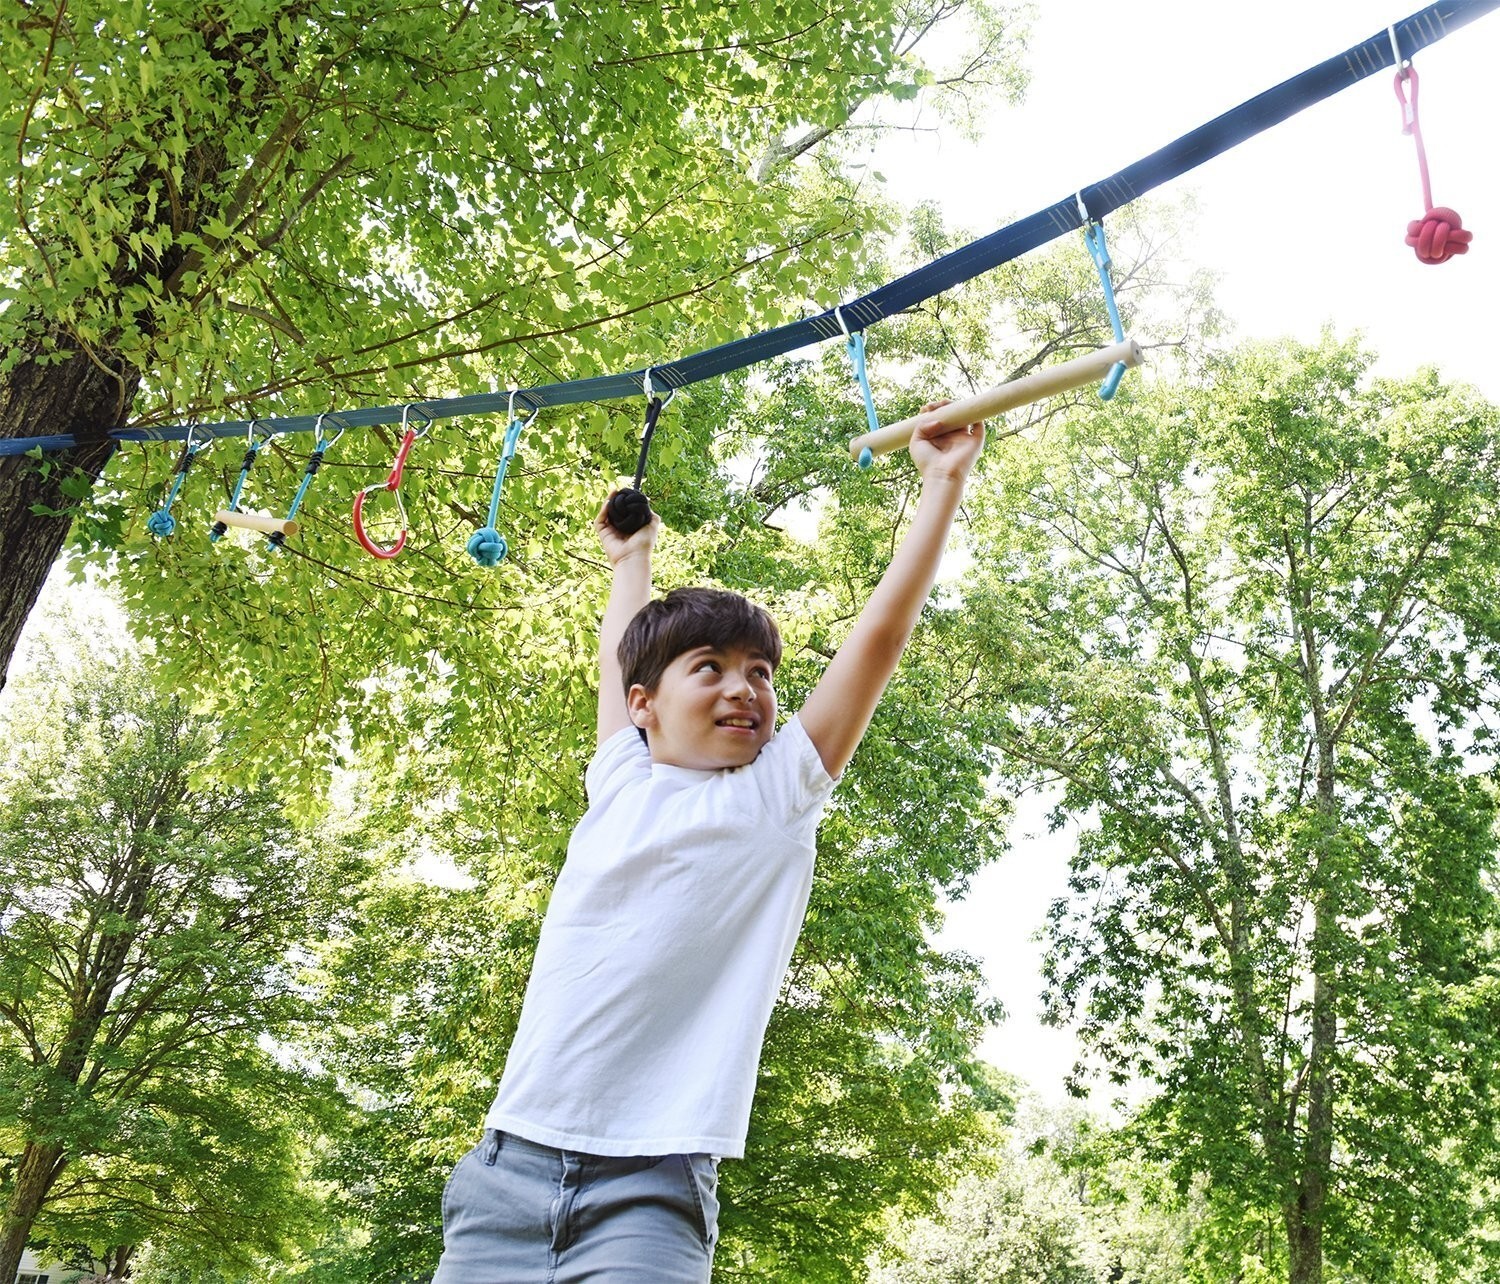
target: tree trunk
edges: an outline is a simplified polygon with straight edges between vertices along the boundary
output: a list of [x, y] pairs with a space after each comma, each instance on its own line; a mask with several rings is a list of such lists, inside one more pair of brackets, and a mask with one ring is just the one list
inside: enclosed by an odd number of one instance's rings
[[[1329, 1063], [1336, 1044], [1338, 1027], [1335, 1005], [1335, 982], [1327, 962], [1319, 962], [1314, 980], [1310, 1036], [1306, 1110], [1302, 1146], [1302, 1169], [1295, 1198], [1286, 1209], [1289, 1261], [1289, 1284], [1323, 1284], [1322, 1226], [1332, 1165], [1333, 1112], [1335, 1091]], [[1315, 960], [1337, 931], [1332, 892], [1326, 886], [1318, 892], [1313, 949]]]
[[19, 1270], [21, 1259], [36, 1218], [49, 1192], [66, 1165], [63, 1145], [58, 1142], [43, 1144], [31, 1143], [26, 1146], [16, 1170], [15, 1183], [0, 1226], [0, 1280], [13, 1281]]
[[[52, 1080], [76, 1089], [82, 1079], [89, 1057], [125, 969], [130, 946], [144, 918], [155, 866], [131, 849], [131, 871], [119, 896], [104, 907], [125, 925], [105, 932], [90, 960], [82, 950], [78, 960], [84, 972], [80, 1008], [75, 1010], [60, 1043]], [[13, 1281], [33, 1224], [58, 1176], [69, 1160], [63, 1141], [28, 1139], [15, 1168], [15, 1182], [0, 1225], [0, 1281]], [[169, 827], [159, 815], [152, 826], [159, 837], [164, 837]], [[90, 1085], [84, 1085], [83, 1096], [93, 1091]]]
[[[21, 631], [71, 527], [71, 517], [35, 512], [34, 508], [65, 512], [75, 504], [60, 489], [64, 480], [80, 472], [94, 482], [116, 447], [101, 435], [123, 424], [140, 377], [133, 369], [113, 373], [77, 350], [56, 364], [42, 364], [39, 344], [14, 369], [0, 377], [0, 437], [18, 437], [60, 432], [100, 435], [101, 441], [50, 455], [43, 461], [24, 456], [0, 456], [0, 605], [0, 688], [4, 683]], [[13, 1278], [0, 1270], [0, 1280]]]
[[101, 1264], [104, 1272], [103, 1284], [113, 1284], [117, 1281], [127, 1280], [131, 1274], [131, 1264], [137, 1245], [125, 1245], [112, 1247], [106, 1250]]
[[[1331, 840], [1339, 825], [1337, 745], [1322, 679], [1322, 640], [1315, 629], [1312, 595], [1302, 569], [1313, 561], [1315, 523], [1310, 501], [1304, 501], [1300, 529], [1282, 532], [1287, 559], [1290, 616], [1301, 650], [1301, 672], [1312, 720], [1312, 748], [1316, 755], [1315, 807], [1320, 825], [1310, 857], [1314, 924], [1309, 950], [1314, 975], [1306, 1070], [1306, 1106], [1302, 1132], [1301, 1167], [1282, 1207], [1288, 1247], [1289, 1284], [1323, 1284], [1322, 1228], [1331, 1169], [1335, 1085], [1331, 1065], [1339, 1031], [1336, 1004], [1338, 985], [1334, 944], [1338, 936], [1337, 892], [1341, 875], [1332, 855]], [[1294, 1116], [1287, 1125], [1295, 1133]]]

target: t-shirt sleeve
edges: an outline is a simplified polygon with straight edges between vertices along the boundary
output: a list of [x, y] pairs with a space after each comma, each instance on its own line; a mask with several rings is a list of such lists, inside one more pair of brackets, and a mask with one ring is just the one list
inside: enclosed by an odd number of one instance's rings
[[793, 717], [772, 739], [748, 769], [756, 781], [769, 815], [790, 838], [810, 844], [836, 782], [827, 772], [816, 748], [797, 717]]
[[649, 751], [637, 728], [632, 725], [620, 730], [599, 746], [585, 772], [585, 787], [590, 807], [598, 807], [632, 780], [649, 776], [651, 765]]

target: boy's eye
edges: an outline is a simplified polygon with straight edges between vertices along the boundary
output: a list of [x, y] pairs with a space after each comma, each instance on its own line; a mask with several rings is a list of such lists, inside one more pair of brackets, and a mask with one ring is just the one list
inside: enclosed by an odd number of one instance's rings
[[704, 659], [698, 663], [694, 672], [700, 672], [706, 670], [716, 672], [720, 669], [716, 661], [709, 659]]
[[752, 675], [758, 679], [765, 682], [770, 682], [772, 676], [769, 669], [762, 667], [757, 667], [752, 671]]

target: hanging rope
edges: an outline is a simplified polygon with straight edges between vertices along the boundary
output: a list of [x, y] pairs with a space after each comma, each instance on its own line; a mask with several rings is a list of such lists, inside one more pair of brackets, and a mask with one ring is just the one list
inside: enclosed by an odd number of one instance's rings
[[198, 439], [195, 435], [197, 425], [189, 425], [188, 434], [178, 460], [173, 480], [162, 507], [151, 514], [146, 523], [147, 529], [153, 536], [161, 538], [170, 537], [176, 530], [176, 521], [171, 511], [190, 467], [198, 453], [212, 443], [212, 438]]
[[[1077, 199], [1079, 211], [1084, 220], [1083, 234], [1087, 248], [1099, 274], [1108, 316], [1116, 344], [1126, 342], [1112, 283], [1111, 262], [1106, 245], [1102, 223], [1090, 217], [1082, 192], [1078, 192]], [[1126, 368], [1125, 362], [1116, 362], [1099, 388], [1098, 397], [1107, 401], [1113, 398]]]
[[[415, 441], [426, 436], [432, 422], [432, 418], [413, 404], [403, 407], [401, 424], [403, 436], [391, 469], [385, 481], [365, 488], [356, 493], [353, 503], [353, 527], [357, 540], [368, 553], [380, 560], [394, 559], [403, 550], [408, 534], [408, 521], [399, 489], [408, 455]], [[368, 496], [381, 491], [389, 492], [394, 498], [400, 522], [400, 532], [394, 544], [387, 547], [377, 544], [369, 537], [364, 524], [364, 509]], [[421, 416], [421, 426], [410, 426], [410, 419], [413, 414]]]
[[[1424, 204], [1426, 215], [1408, 223], [1405, 243], [1413, 248], [1420, 262], [1433, 265], [1445, 262], [1454, 255], [1466, 253], [1473, 236], [1473, 232], [1464, 229], [1459, 215], [1449, 207], [1434, 206], [1427, 159], [1418, 116], [1419, 78], [1410, 60], [1403, 62], [1395, 28], [1391, 26], [1389, 34], [1398, 69], [1394, 79], [1395, 94], [1403, 109], [1403, 132], [1413, 137], [1416, 149]], [[1404, 88], [1409, 83], [1409, 98]]]
[[323, 425], [329, 414], [325, 413], [318, 416], [315, 426], [315, 442], [314, 449], [305, 466], [303, 475], [285, 520], [286, 528], [271, 532], [266, 536], [272, 549], [279, 550], [283, 545], [288, 534], [296, 531], [296, 526], [293, 522], [314, 477], [322, 465], [326, 452], [340, 439], [347, 426], [338, 422], [337, 430], [331, 438], [325, 436]]
[[509, 463], [513, 457], [522, 431], [534, 420], [538, 412], [534, 408], [524, 422], [515, 416], [516, 391], [512, 391], [508, 408], [509, 422], [492, 492], [486, 525], [471, 536], [467, 544], [467, 550], [477, 563], [486, 567], [495, 567], [508, 555], [508, 542], [496, 529], [500, 499]]
[[[252, 420], [247, 430], [247, 446], [238, 477], [231, 494], [227, 514], [238, 513], [243, 488], [260, 450], [274, 437], [275, 433], [267, 433], [258, 440], [256, 433], [258, 421]], [[229, 523], [221, 513], [210, 528], [210, 542], [217, 542], [227, 531]]]
[[665, 400], [655, 394], [649, 368], [644, 375], [643, 388], [647, 403], [644, 428], [633, 486], [616, 491], [608, 501], [606, 514], [609, 524], [622, 535], [629, 536], [642, 528], [650, 521], [652, 514], [649, 502], [642, 489], [651, 441], [661, 412], [675, 395], [675, 389], [670, 390]]
[[[851, 332], [839, 306], [834, 308], [834, 315], [846, 339], [847, 347], [854, 373], [862, 398], [870, 434], [879, 432], [880, 424], [867, 374], [864, 333], [860, 330]], [[873, 454], [868, 448], [861, 452], [857, 461], [860, 468], [870, 468], [873, 463]]]

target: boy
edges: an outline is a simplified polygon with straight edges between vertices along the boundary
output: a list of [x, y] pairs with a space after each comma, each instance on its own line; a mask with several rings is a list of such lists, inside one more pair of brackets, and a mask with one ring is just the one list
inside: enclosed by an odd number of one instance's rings
[[811, 885], [815, 831], [825, 803], [873, 715], [931, 588], [969, 471], [983, 446], [983, 424], [953, 431], [938, 424], [928, 404], [909, 447], [922, 478], [921, 498], [909, 531], [851, 632], [803, 707], [778, 733], [773, 679], [782, 644], [771, 616], [736, 594], [689, 588], [652, 603], [651, 558], [659, 521], [626, 538], [612, 528], [602, 508], [595, 525], [614, 572], [611, 596], [601, 624], [598, 749], [585, 777], [590, 807], [575, 831], [543, 927], [519, 1025], [481, 1143], [456, 1166], [443, 1197], [445, 1249], [433, 1284], [705, 1283], [717, 1240], [717, 1160], [742, 1156], [761, 1042], [802, 921]]

